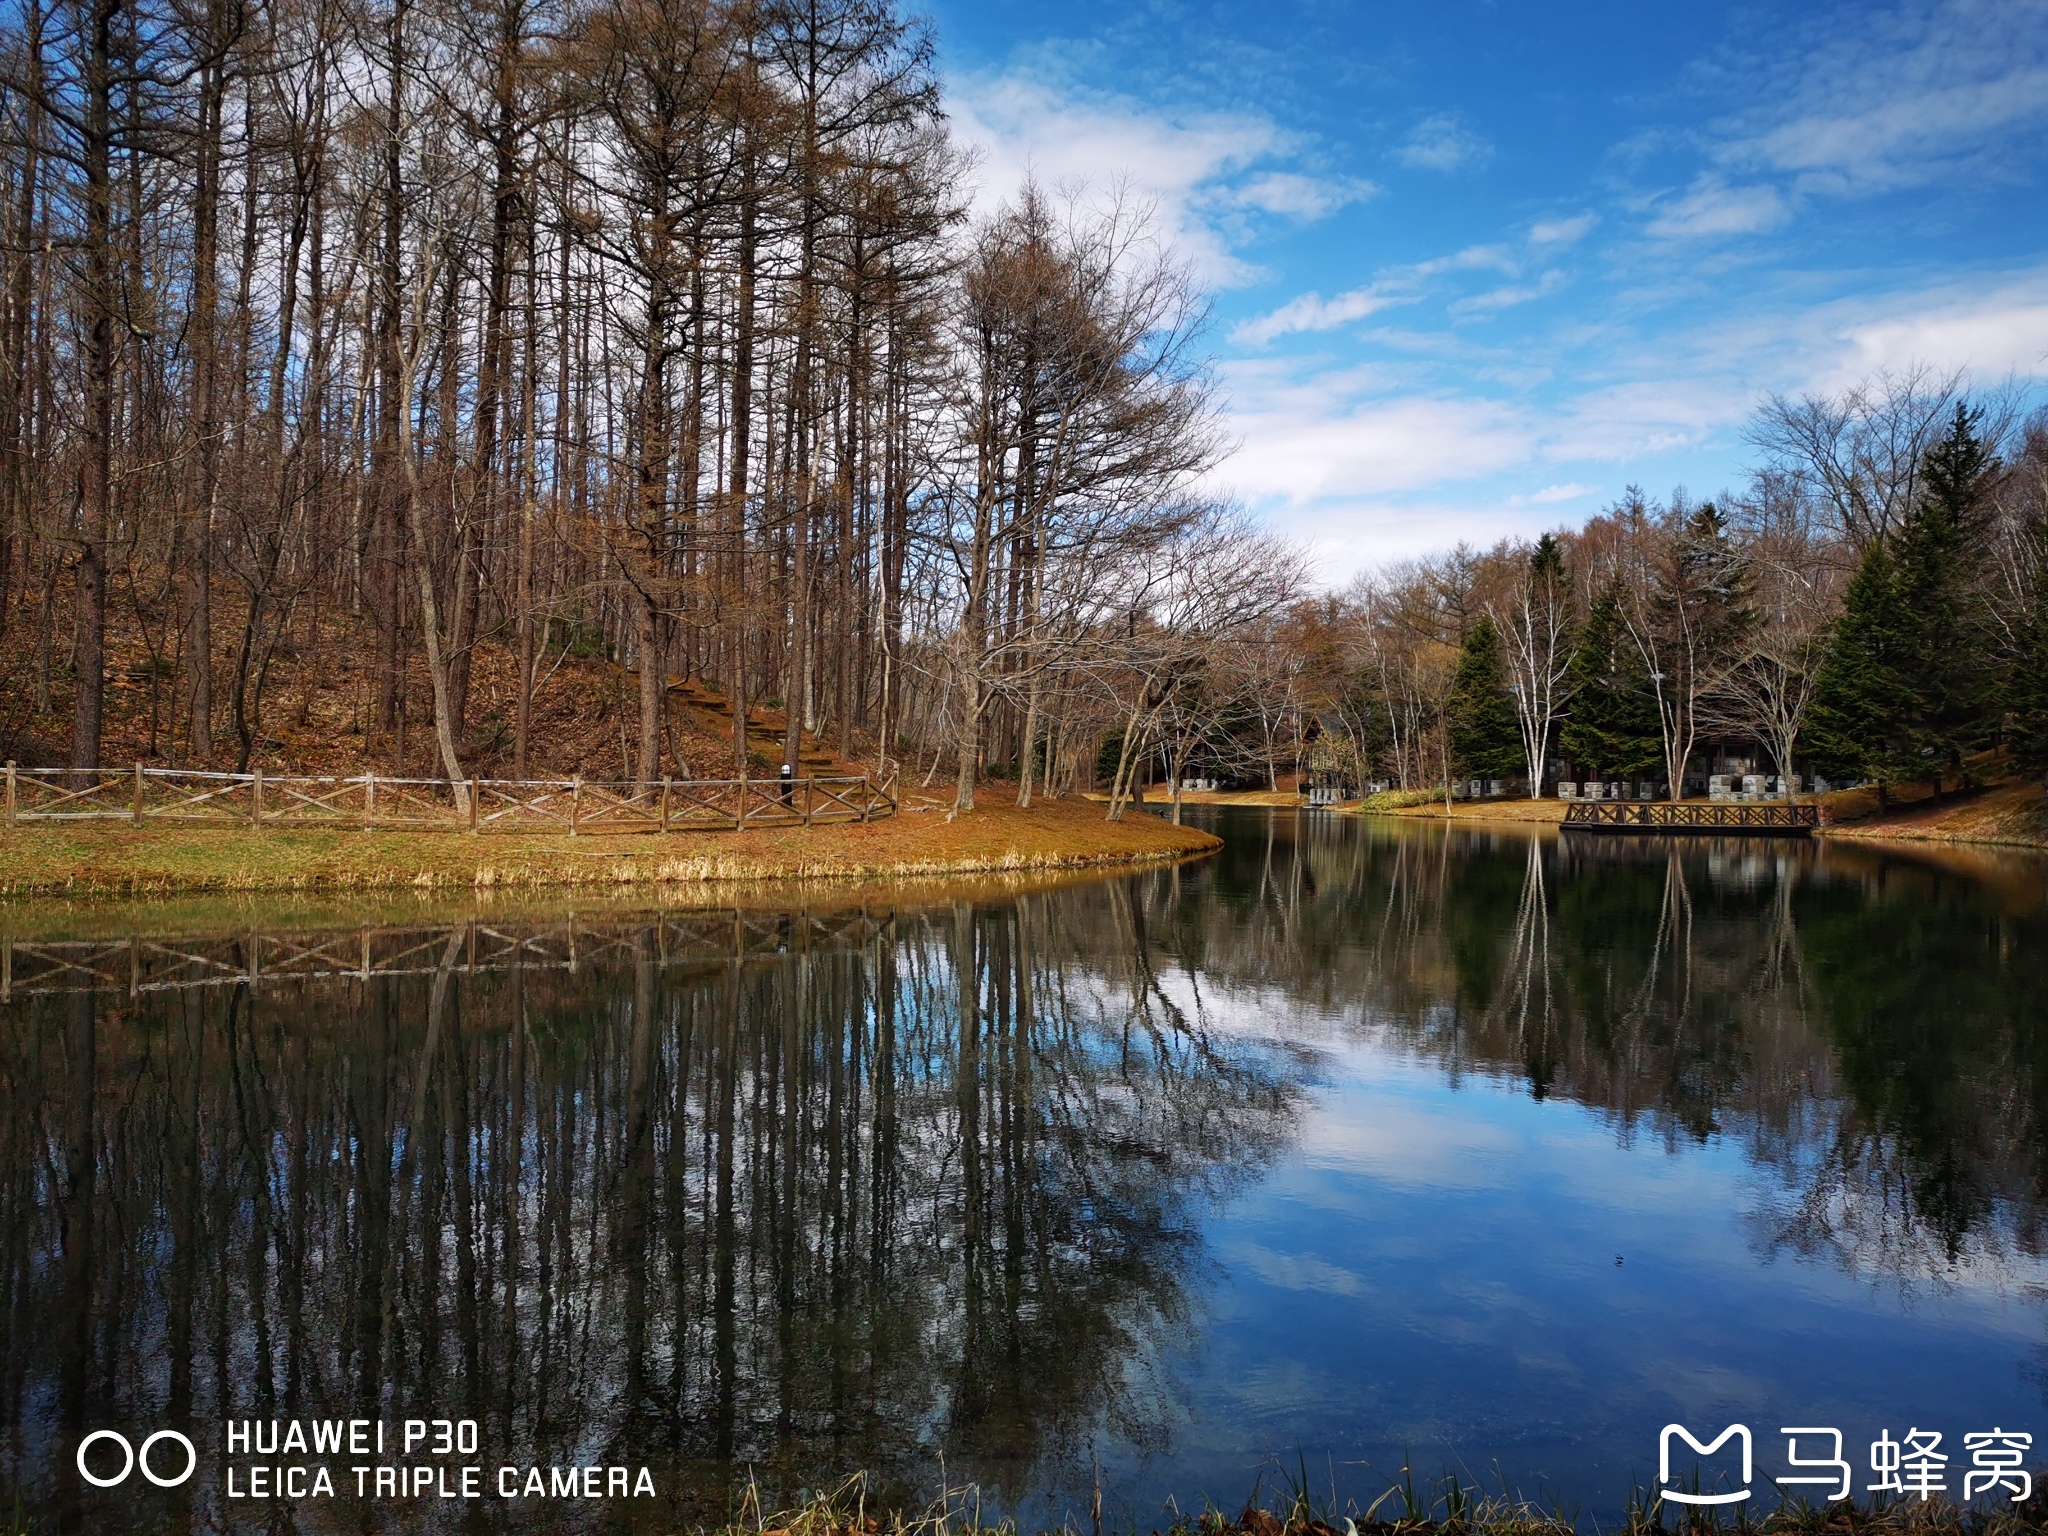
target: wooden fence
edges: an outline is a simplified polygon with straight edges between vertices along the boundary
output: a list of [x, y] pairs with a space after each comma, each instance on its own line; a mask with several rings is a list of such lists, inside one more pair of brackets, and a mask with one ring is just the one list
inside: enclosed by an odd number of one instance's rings
[[307, 777], [154, 769], [141, 766], [119, 770], [23, 769], [10, 762], [5, 769], [5, 824], [99, 821], [159, 824], [306, 827], [487, 832], [656, 833], [874, 820], [895, 814], [894, 780], [879, 787], [863, 776], [722, 780], [665, 780], [649, 784], [585, 781], [467, 780], [467, 812], [447, 781], [379, 777]]
[[1566, 830], [1674, 835], [1809, 836], [1821, 822], [1818, 805], [1783, 802], [1669, 801], [1582, 801], [1568, 805], [1563, 824]]

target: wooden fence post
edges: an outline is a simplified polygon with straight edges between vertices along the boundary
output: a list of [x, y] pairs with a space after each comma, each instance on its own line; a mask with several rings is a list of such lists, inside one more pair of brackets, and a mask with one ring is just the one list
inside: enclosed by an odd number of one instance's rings
[[263, 777], [260, 765], [254, 768], [252, 779], [251, 825], [261, 827], [263, 814]]
[[10, 828], [15, 824], [16, 814], [16, 764], [14, 760], [7, 760], [5, 767], [5, 820]]
[[572, 776], [572, 793], [570, 813], [570, 833], [572, 837], [579, 835], [580, 809], [580, 795], [582, 783], [580, 771]]
[[133, 822], [139, 826], [144, 821], [144, 773], [143, 766], [139, 760], [134, 767], [133, 790]]
[[804, 824], [807, 828], [813, 825], [816, 797], [814, 780], [807, 775], [802, 781], [804, 797]]
[[469, 830], [473, 835], [479, 831], [480, 785], [480, 778], [473, 776], [469, 788]]
[[670, 821], [671, 780], [665, 776], [662, 781], [660, 801], [660, 830], [664, 835], [669, 831]]
[[372, 829], [374, 822], [376, 792], [375, 788], [376, 778], [373, 772], [366, 772], [364, 779], [365, 789], [363, 820], [363, 830], [367, 832]]

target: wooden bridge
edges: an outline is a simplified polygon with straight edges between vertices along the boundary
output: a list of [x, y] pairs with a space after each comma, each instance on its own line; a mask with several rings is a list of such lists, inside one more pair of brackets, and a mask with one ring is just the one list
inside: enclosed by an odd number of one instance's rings
[[1739, 802], [1709, 801], [1580, 801], [1568, 805], [1563, 823], [1566, 830], [1608, 833], [1664, 835], [1775, 836], [1810, 837], [1820, 822], [1818, 805], [1783, 801]]
[[145, 768], [109, 770], [23, 769], [10, 762], [5, 767], [4, 824], [98, 821], [268, 827], [590, 834], [656, 833], [873, 820], [895, 814], [894, 780], [878, 787], [866, 775], [726, 780], [664, 780], [643, 784], [572, 780], [464, 780], [469, 808], [461, 810], [449, 781], [379, 777], [303, 777]]

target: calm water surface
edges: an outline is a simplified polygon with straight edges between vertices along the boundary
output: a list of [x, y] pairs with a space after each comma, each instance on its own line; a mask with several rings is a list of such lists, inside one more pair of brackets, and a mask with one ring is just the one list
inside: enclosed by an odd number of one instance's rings
[[[1208, 861], [1031, 893], [991, 888], [777, 912], [393, 915], [319, 929], [215, 917], [0, 919], [9, 946], [0, 1027], [0, 1262], [5, 1264], [0, 1497], [40, 1529], [649, 1529], [724, 1512], [750, 1472], [771, 1501], [864, 1468], [887, 1497], [973, 1482], [992, 1508], [1084, 1524], [1097, 1477], [1116, 1524], [1307, 1477], [1323, 1497], [1369, 1503], [1408, 1460], [1611, 1517], [1655, 1471], [1660, 1427], [1752, 1425], [1761, 1475], [1785, 1470], [1782, 1424], [1839, 1426], [1858, 1465], [1881, 1430], [1941, 1429], [1960, 1469], [1963, 1434], [2000, 1425], [2048, 1441], [2048, 1273], [2041, 1230], [2048, 1175], [2048, 863], [1983, 858], [1957, 867], [1838, 845], [1592, 843], [1290, 813], [1222, 813], [1226, 851]], [[227, 1455], [225, 1419], [474, 1419], [485, 1498], [357, 1501], [341, 1455], [336, 1500], [229, 1500], [229, 1465], [322, 1457]], [[189, 1429], [201, 1471], [179, 1490], [85, 1487], [71, 1470], [82, 1434]], [[658, 1496], [597, 1502], [495, 1498], [500, 1466], [647, 1466]]]

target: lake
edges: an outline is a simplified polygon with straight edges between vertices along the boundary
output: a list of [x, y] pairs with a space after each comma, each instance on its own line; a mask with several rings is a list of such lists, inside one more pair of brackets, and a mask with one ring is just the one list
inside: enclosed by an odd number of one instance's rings
[[[51, 1529], [656, 1529], [724, 1515], [751, 1484], [771, 1506], [860, 1471], [883, 1500], [976, 1486], [984, 1513], [1087, 1529], [1096, 1488], [1115, 1527], [1308, 1491], [1337, 1509], [1449, 1473], [1608, 1522], [1657, 1477], [1661, 1429], [1751, 1428], [1759, 1498], [1791, 1470], [1784, 1426], [1839, 1429], [1862, 1496], [1872, 1441], [1937, 1431], [1954, 1493], [1978, 1431], [2048, 1434], [2048, 1265], [2042, 1261], [2048, 1137], [2048, 860], [1849, 845], [1605, 839], [1292, 812], [1218, 811], [1216, 857], [1086, 880], [759, 896], [713, 911], [411, 905], [0, 911], [0, 1234], [5, 1277], [0, 1503]], [[191, 1439], [197, 1471], [170, 1489], [122, 1472], [123, 1450], [167, 1428]], [[340, 1486], [292, 1503], [262, 1496], [317, 1464]], [[1724, 1449], [1684, 1464], [1716, 1490], [1740, 1480]], [[143, 1464], [175, 1482], [186, 1452], [164, 1439]], [[354, 1419], [385, 1444], [318, 1447]]]

